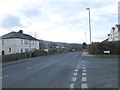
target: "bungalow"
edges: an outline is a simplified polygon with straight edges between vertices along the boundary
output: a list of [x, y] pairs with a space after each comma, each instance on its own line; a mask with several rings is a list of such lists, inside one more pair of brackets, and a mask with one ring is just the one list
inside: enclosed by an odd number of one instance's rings
[[2, 55], [10, 54], [19, 53], [21, 53], [30, 51], [34, 51], [35, 49], [39, 49], [39, 40], [38, 40], [35, 38], [27, 34], [24, 34], [22, 30], [21, 30], [17, 32], [11, 32], [2, 36], [1, 42], [0, 46], [2, 46], [1, 50], [2, 52], [1, 51]]

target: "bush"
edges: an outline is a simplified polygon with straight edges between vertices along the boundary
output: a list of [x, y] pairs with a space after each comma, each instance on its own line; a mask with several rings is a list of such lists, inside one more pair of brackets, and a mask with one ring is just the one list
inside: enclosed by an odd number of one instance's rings
[[34, 57], [43, 55], [47, 55], [47, 52], [41, 49], [42, 50], [35, 50], [34, 53], [33, 51], [31, 56]]
[[96, 42], [92, 43], [88, 48], [89, 53], [92, 54], [104, 54], [104, 51], [110, 51], [111, 53], [110, 54], [116, 55], [120, 55], [120, 50], [119, 52], [120, 46], [120, 41], [115, 41], [113, 42], [100, 42], [102, 43]]

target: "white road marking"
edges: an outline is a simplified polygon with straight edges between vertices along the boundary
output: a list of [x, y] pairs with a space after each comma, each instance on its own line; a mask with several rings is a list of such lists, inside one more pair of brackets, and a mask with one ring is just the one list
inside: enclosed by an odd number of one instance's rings
[[83, 69], [86, 69], [86, 67], [83, 67]]
[[76, 81], [76, 77], [72, 77], [72, 80], [73, 82]]
[[78, 72], [78, 69], [75, 69], [75, 72]]
[[81, 88], [87, 88], [87, 84], [86, 83], [82, 83], [81, 86]]
[[73, 82], [70, 86], [70, 88], [74, 88], [74, 85]]
[[77, 72], [76, 74], [75, 72], [73, 76], [77, 76]]
[[82, 77], [82, 80], [80, 81], [85, 82], [87, 81], [87, 78], [86, 77]]
[[86, 76], [87, 74], [86, 73], [82, 73], [82, 76]]
[[38, 66], [42, 64], [41, 62], [41, 64], [37, 64], [33, 66], [28, 67], [25, 69], [30, 69]]
[[8, 77], [10, 75], [5, 75], [7, 76], [0, 77], [0, 79], [2, 79]]
[[83, 70], [83, 72], [86, 72], [86, 70]]
[[87, 72], [86, 74], [86, 69], [85, 64], [82, 69], [83, 69], [82, 72], [83, 70], [82, 76], [83, 76], [81, 80], [82, 81], [81, 86], [81, 88], [88, 88], [87, 85], [88, 84], [84, 82], [87, 82], [87, 76], [86, 78]]

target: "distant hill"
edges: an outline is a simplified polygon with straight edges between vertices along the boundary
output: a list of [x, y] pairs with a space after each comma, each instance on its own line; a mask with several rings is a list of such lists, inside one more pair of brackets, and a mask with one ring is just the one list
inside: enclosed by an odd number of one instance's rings
[[46, 49], [44, 48], [49, 49], [50, 47], [53, 48], [67, 48], [73, 50], [71, 49], [81, 50], [82, 46], [83, 45], [75, 43], [71, 43], [57, 42], [47, 41], [43, 40], [39, 40], [40, 45], [40, 49]]

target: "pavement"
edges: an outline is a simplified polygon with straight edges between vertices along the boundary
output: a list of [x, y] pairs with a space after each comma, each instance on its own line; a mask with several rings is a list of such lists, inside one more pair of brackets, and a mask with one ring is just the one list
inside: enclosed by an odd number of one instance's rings
[[11, 62], [11, 65], [10, 63], [4, 64], [3, 68], [2, 69], [2, 77], [0, 77], [1, 80], [2, 78], [2, 87], [5, 88], [70, 88], [68, 89], [78, 88], [118, 88], [118, 62], [117, 58], [105, 58], [89, 57], [81, 56], [82, 52], [71, 52], [67, 53], [64, 53], [39, 57], [26, 59], [18, 62], [18, 61]]

